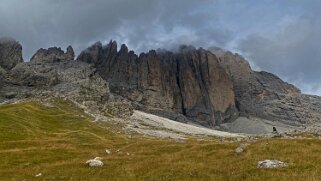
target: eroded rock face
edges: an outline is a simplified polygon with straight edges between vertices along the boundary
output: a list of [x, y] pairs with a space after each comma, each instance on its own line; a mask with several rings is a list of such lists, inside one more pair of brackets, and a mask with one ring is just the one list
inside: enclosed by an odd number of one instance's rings
[[62, 62], [51, 63], [45, 62], [40, 62], [36, 64], [32, 62], [26, 62], [20, 64], [4, 75], [4, 86], [0, 87], [0, 97], [7, 99], [11, 99], [15, 98], [18, 99], [30, 97], [54, 97], [67, 98], [81, 103], [90, 101], [95, 103], [95, 104], [104, 102], [107, 97], [108, 97], [109, 93], [108, 83], [104, 80], [95, 72], [95, 68], [86, 63], [73, 61], [66, 61]]
[[130, 102], [119, 96], [110, 94], [108, 84], [96, 71], [95, 67], [85, 62], [73, 61], [72, 62], [74, 54], [72, 48], [68, 46], [66, 54], [59, 48], [54, 47], [47, 49], [40, 49], [33, 57], [31, 62], [26, 62], [20, 63], [10, 70], [5, 70], [0, 67], [0, 103], [7, 101], [13, 101], [30, 97], [44, 99], [57, 97], [71, 100], [91, 113], [97, 115], [102, 115], [108, 112], [107, 116], [127, 118], [132, 114], [133, 108]]
[[30, 61], [34, 63], [45, 62], [49, 63], [65, 61], [65, 60], [70, 61], [74, 60], [74, 52], [72, 47], [70, 46], [68, 46], [66, 53], [59, 47], [60, 48], [55, 47], [51, 47], [47, 49], [42, 49], [44, 48], [39, 49], [32, 57]]
[[66, 60], [71, 61], [73, 61], [75, 57], [75, 54], [73, 48], [70, 46], [67, 47], [66, 56]]
[[110, 88], [111, 92], [121, 95], [136, 103], [137, 106], [141, 106], [148, 109], [161, 109], [167, 111], [180, 113], [204, 125], [211, 126], [234, 119], [238, 114], [235, 105], [235, 98], [233, 90], [233, 85], [228, 75], [219, 63], [218, 59], [210, 52], [203, 49], [196, 49], [192, 47], [181, 47], [180, 51], [176, 53], [166, 51], [158, 52], [153, 50], [138, 56], [132, 51], [128, 51], [127, 45], [122, 45], [117, 53], [117, 42], [111, 42], [105, 46], [98, 42], [81, 53], [77, 60], [89, 63], [94, 64], [101, 76], [110, 83]]
[[22, 47], [16, 40], [8, 38], [0, 38], [0, 67], [5, 70], [9, 70], [16, 66], [18, 64], [22, 62], [23, 62], [22, 53]]
[[248, 62], [244, 58], [237, 54], [233, 54], [229, 52], [224, 53], [220, 53], [219, 58], [219, 62], [229, 75], [233, 83], [235, 95], [236, 95], [236, 105], [240, 111], [240, 115], [247, 117], [252, 116], [274, 121], [282, 122], [291, 125], [302, 125], [309, 122], [317, 122], [317, 120], [321, 120], [321, 116], [320, 111], [315, 111], [321, 108], [321, 106], [312, 108], [310, 102], [314, 100], [311, 96], [309, 101], [308, 96], [302, 95], [299, 89], [294, 86], [283, 81], [273, 74], [266, 72], [257, 72], [252, 70]]

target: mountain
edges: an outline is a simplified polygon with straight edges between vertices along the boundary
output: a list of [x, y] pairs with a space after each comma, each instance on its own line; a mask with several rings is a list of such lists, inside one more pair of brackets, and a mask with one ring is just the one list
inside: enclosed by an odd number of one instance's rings
[[240, 112], [240, 116], [251, 117], [256, 117], [262, 119], [281, 123], [286, 125], [299, 126], [308, 126], [316, 123], [320, 123], [321, 117], [321, 98], [317, 96], [306, 95], [302, 94], [300, 90], [294, 86], [283, 81], [278, 77], [270, 73], [262, 71], [261, 72], [253, 71], [247, 61], [240, 55], [229, 52], [226, 52], [219, 56], [220, 65], [227, 71], [233, 83], [234, 90], [236, 97], [236, 104]]
[[80, 104], [85, 105], [99, 113], [104, 114], [113, 110], [115, 115], [122, 114], [130, 116], [132, 109], [137, 109], [170, 118], [181, 122], [198, 124], [208, 127], [238, 132], [258, 133], [271, 131], [273, 126], [286, 130], [290, 128], [298, 129], [303, 128], [316, 129], [321, 122], [321, 97], [301, 94], [300, 90], [294, 86], [283, 81], [273, 74], [266, 72], [257, 72], [252, 70], [249, 64], [242, 56], [216, 48], [208, 50], [201, 48], [197, 49], [191, 46], [181, 46], [178, 51], [174, 52], [163, 50], [154, 50], [138, 55], [131, 51], [123, 44], [117, 52], [117, 44], [114, 40], [103, 46], [99, 41], [82, 52], [74, 61], [74, 51], [70, 45], [65, 52], [60, 48], [55, 47], [38, 50], [29, 62], [22, 62], [22, 49], [20, 44], [14, 40], [7, 39], [0, 41], [0, 102], [33, 97], [62, 97], [71, 99]]
[[[138, 108], [158, 113], [162, 112], [162, 116], [168, 116], [175, 119], [181, 120], [167, 112], [173, 112], [182, 114], [188, 118], [203, 125], [212, 126], [219, 126], [225, 123], [231, 123], [241, 117], [251, 120], [259, 120], [271, 128], [273, 124], [284, 127], [290, 126], [303, 127], [320, 122], [321, 116], [321, 101], [320, 97], [301, 94], [300, 90], [294, 86], [283, 81], [273, 74], [266, 72], [257, 72], [252, 70], [248, 62], [240, 55], [218, 49], [210, 50], [198, 49], [188, 46], [182, 46], [178, 52], [162, 51], [151, 51], [137, 55], [132, 51], [128, 51], [127, 45], [122, 45], [118, 53], [116, 41], [103, 46], [98, 42], [81, 53], [76, 60], [93, 64], [102, 78], [109, 82], [111, 92], [124, 96], [133, 102]], [[157, 109], [158, 111], [151, 111]]]
[[109, 82], [111, 92], [118, 94], [132, 101], [138, 109], [151, 110], [157, 109], [166, 112], [172, 112], [181, 114], [201, 124], [209, 126], [213, 126], [226, 121], [235, 119], [238, 114], [235, 104], [232, 81], [230, 80], [228, 75], [220, 65], [218, 60], [215, 55], [203, 49], [197, 50], [191, 47], [181, 47], [180, 51], [176, 53], [167, 51], [159, 52], [152, 50], [147, 53], [143, 53], [138, 56], [132, 51], [128, 51], [127, 45], [122, 45], [117, 53], [117, 42], [111, 42], [107, 45], [102, 47], [101, 43], [97, 43], [81, 53], [76, 60], [93, 64], [102, 78]]

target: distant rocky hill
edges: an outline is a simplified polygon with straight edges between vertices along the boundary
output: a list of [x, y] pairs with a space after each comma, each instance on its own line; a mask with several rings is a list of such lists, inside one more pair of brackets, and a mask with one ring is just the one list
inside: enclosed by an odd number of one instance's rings
[[300, 90], [294, 86], [283, 81], [275, 75], [264, 71], [260, 72], [253, 71], [248, 63], [244, 58], [237, 54], [232, 54], [231, 52], [227, 52], [220, 56], [219, 57], [220, 65], [226, 70], [232, 80], [236, 97], [236, 103], [241, 116], [252, 116], [274, 121], [282, 122], [291, 125], [303, 125], [308, 122], [309, 124], [321, 121], [321, 99], [320, 97], [301, 94]]
[[[123, 44], [117, 52], [117, 43], [113, 41], [106, 45], [96, 43], [85, 50], [74, 61], [74, 51], [70, 45], [66, 52], [56, 47], [38, 50], [29, 62], [22, 62], [22, 47], [16, 40], [4, 39], [0, 42], [0, 102], [8, 100], [30, 97], [59, 96], [71, 98], [81, 102], [89, 102], [99, 104], [97, 110], [104, 112], [107, 103], [121, 100], [124, 106], [130, 104], [134, 108], [171, 118], [183, 122], [191, 122], [210, 127], [214, 127], [234, 131], [232, 125], [243, 126], [244, 131], [258, 120], [263, 120], [264, 124], [300, 127], [307, 127], [321, 123], [321, 98], [316, 96], [303, 95], [298, 88], [283, 81], [271, 73], [253, 71], [247, 61], [241, 56], [218, 48], [207, 50], [201, 48], [197, 49], [190, 46], [183, 46], [176, 52], [161, 50], [157, 51], [153, 50], [138, 55], [131, 51]], [[251, 124], [246, 124], [239, 121], [245, 119]]]

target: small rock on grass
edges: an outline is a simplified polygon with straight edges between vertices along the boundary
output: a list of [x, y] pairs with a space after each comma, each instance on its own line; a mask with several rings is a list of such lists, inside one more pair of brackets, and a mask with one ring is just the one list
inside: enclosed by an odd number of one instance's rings
[[275, 160], [265, 160], [263, 161], [259, 161], [257, 165], [257, 168], [274, 168], [287, 167], [288, 165], [289, 164], [281, 161]]
[[111, 150], [107, 149], [105, 150], [107, 154], [111, 154], [112, 153]]
[[86, 161], [86, 165], [90, 166], [91, 167], [101, 167], [105, 164], [101, 161], [101, 158], [99, 157], [95, 157], [97, 158], [91, 159]]
[[42, 173], [39, 173], [35, 175], [35, 177], [39, 177], [42, 176]]
[[235, 153], [239, 153], [238, 154], [243, 152], [246, 148], [248, 145], [249, 144], [240, 144], [240, 146], [235, 149]]

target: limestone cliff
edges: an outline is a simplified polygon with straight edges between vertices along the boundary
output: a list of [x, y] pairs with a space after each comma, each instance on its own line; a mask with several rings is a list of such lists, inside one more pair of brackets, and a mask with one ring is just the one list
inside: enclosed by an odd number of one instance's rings
[[[226, 71], [229, 75], [233, 83], [235, 95], [236, 95], [236, 104], [240, 112], [240, 115], [248, 117], [252, 116], [274, 121], [280, 122], [291, 125], [296, 125], [300, 126], [306, 123], [311, 123], [320, 122], [321, 118], [321, 106], [312, 106], [310, 102], [319, 102], [321, 99], [315, 96], [310, 96], [301, 94], [300, 90], [294, 86], [283, 81], [278, 77], [270, 73], [262, 71], [261, 72], [253, 71], [247, 61], [242, 56], [228, 52], [218, 54], [220, 64]], [[218, 51], [212, 51], [215, 53]]]
[[228, 75], [219, 63], [218, 59], [210, 52], [203, 49], [195, 49], [194, 47], [182, 46], [178, 52], [160, 51], [159, 52], [152, 50], [147, 53], [143, 53], [138, 56], [132, 51], [128, 51], [127, 45], [122, 45], [119, 51], [117, 51], [117, 42], [111, 42], [105, 46], [98, 42], [81, 53], [76, 60], [94, 64], [97, 70], [102, 77], [109, 82], [111, 91], [121, 95], [129, 99], [139, 106], [149, 109], [161, 109], [167, 111], [180, 113], [204, 125], [213, 126], [227, 121], [231, 121], [237, 117], [238, 112], [235, 106], [235, 96], [233, 90], [233, 85]]

